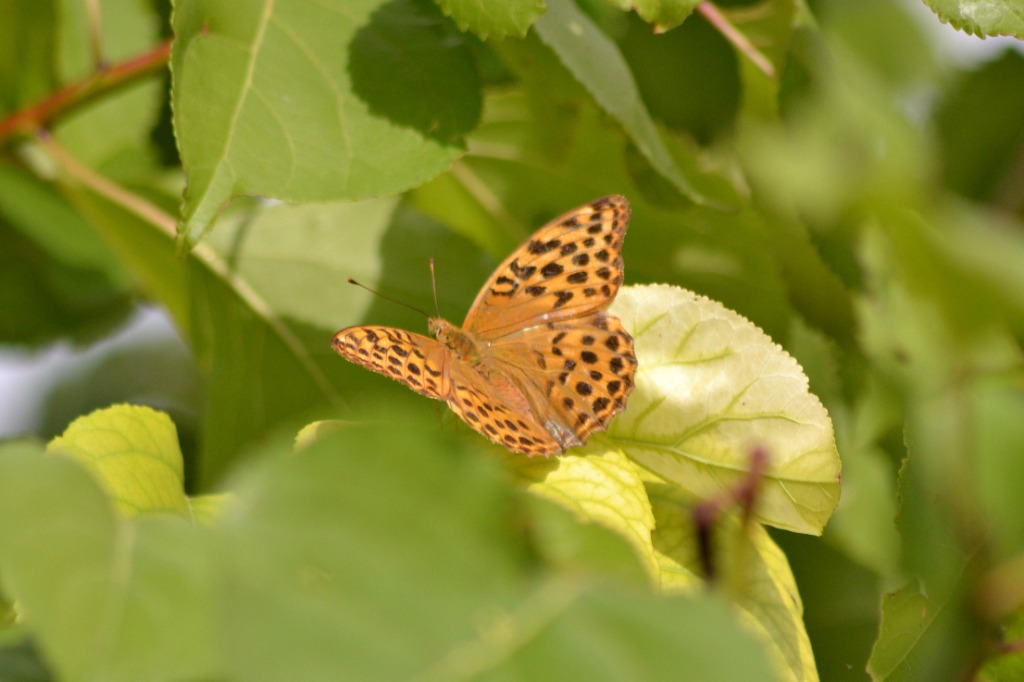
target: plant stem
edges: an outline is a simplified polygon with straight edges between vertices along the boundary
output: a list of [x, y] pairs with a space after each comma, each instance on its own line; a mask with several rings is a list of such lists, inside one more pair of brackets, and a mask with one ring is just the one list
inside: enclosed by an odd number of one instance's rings
[[88, 18], [89, 38], [89, 45], [94, 64], [98, 70], [102, 69], [102, 65], [105, 64], [102, 47], [102, 11], [99, 0], [85, 0], [85, 6]]
[[171, 40], [167, 40], [146, 53], [105, 68], [101, 67], [84, 79], [61, 88], [44, 99], [17, 111], [0, 121], [0, 145], [15, 136], [32, 136], [48, 126], [56, 117], [88, 101], [93, 97], [113, 90], [127, 83], [135, 81], [167, 65], [171, 50]]
[[69, 174], [84, 185], [145, 221], [155, 226], [174, 239], [176, 234], [176, 222], [174, 218], [152, 203], [114, 183], [80, 162], [54, 141], [52, 137], [44, 133], [38, 136], [41, 144], [60, 164]]
[[745, 35], [734, 27], [715, 5], [705, 0], [697, 8], [707, 21], [713, 26], [760, 70], [770, 78], [774, 78], [776, 74], [774, 66], [748, 39]]

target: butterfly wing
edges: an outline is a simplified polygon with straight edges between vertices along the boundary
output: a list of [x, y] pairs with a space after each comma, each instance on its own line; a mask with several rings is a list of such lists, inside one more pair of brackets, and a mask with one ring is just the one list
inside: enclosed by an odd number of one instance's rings
[[629, 204], [624, 196], [614, 195], [598, 199], [567, 213], [543, 226], [510, 255], [495, 271], [478, 294], [463, 324], [464, 329], [488, 340], [495, 339], [529, 326], [581, 316], [602, 309], [612, 301], [623, 280], [623, 265], [620, 251], [630, 214]]
[[445, 343], [398, 329], [375, 326], [350, 327], [337, 333], [332, 343], [336, 351], [354, 363], [390, 377], [429, 397], [443, 399], [472, 428], [496, 443], [529, 456], [555, 454], [585, 442], [592, 432], [604, 430], [632, 392], [636, 362], [632, 340], [617, 318], [600, 311], [612, 301], [623, 280], [621, 246], [629, 217], [629, 204], [623, 196], [612, 195], [579, 207], [542, 227], [503, 262], [480, 291], [462, 326], [466, 336], [456, 341], [449, 325], [443, 324]]
[[475, 368], [458, 360], [444, 344], [429, 337], [385, 326], [355, 326], [341, 330], [333, 337], [332, 345], [336, 351], [350, 361], [391, 378], [428, 397], [445, 400], [456, 414], [472, 428], [489, 439], [511, 450], [529, 455], [550, 454], [561, 451], [558, 444], [544, 428], [531, 417], [528, 405], [522, 393], [497, 374], [487, 378]]
[[493, 373], [486, 375], [476, 369], [456, 362], [452, 367], [452, 391], [448, 403], [451, 409], [472, 428], [492, 441], [512, 451], [531, 456], [556, 454], [565, 450], [536, 418], [524, 393], [507, 379], [503, 373]]
[[448, 348], [436, 340], [425, 336], [386, 326], [352, 326], [337, 332], [332, 340], [332, 347], [349, 361], [399, 381], [418, 393], [437, 399], [448, 400], [451, 393], [449, 370], [453, 359]]
[[604, 431], [611, 419], [623, 409], [633, 389], [637, 363], [632, 339], [617, 318], [604, 312], [596, 312], [585, 317], [535, 326], [503, 337], [490, 345], [491, 356], [507, 375], [513, 378], [527, 396], [532, 410], [546, 430], [562, 445], [561, 450], [584, 443], [592, 433]]

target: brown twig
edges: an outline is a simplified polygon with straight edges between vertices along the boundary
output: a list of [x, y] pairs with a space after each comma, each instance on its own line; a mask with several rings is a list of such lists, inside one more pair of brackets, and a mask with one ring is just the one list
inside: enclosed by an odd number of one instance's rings
[[1016, 641], [1002, 643], [999, 647], [1001, 654], [1014, 654], [1024, 652], [1024, 640], [1014, 640]]
[[705, 579], [711, 581], [717, 576], [713, 558], [715, 553], [712, 544], [712, 528], [725, 508], [736, 504], [740, 506], [742, 524], [747, 524], [753, 512], [764, 473], [769, 461], [767, 450], [760, 445], [753, 448], [750, 454], [750, 467], [746, 475], [735, 485], [723, 491], [719, 494], [695, 506], [691, 513], [697, 529], [698, 548], [702, 571]]
[[47, 127], [52, 120], [61, 114], [87, 101], [96, 95], [110, 91], [167, 65], [171, 50], [171, 40], [167, 40], [146, 53], [111, 66], [99, 69], [84, 79], [61, 88], [44, 99], [15, 112], [0, 122], [0, 145], [13, 136], [30, 136]]

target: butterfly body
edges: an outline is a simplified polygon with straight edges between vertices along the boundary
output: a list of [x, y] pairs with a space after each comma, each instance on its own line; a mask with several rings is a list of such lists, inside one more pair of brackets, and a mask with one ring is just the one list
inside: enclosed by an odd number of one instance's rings
[[629, 208], [624, 196], [608, 196], [581, 207], [543, 226], [503, 262], [480, 291], [461, 328], [441, 318], [431, 318], [427, 324], [433, 338], [388, 327], [358, 326], [340, 330], [331, 343], [346, 359], [401, 382], [419, 393], [444, 401], [472, 428], [505, 448], [531, 456], [556, 454], [586, 442], [592, 433], [604, 430], [612, 417], [623, 409], [632, 390], [636, 363], [632, 339], [617, 318], [602, 310], [612, 301], [622, 281], [621, 241], [628, 224]]

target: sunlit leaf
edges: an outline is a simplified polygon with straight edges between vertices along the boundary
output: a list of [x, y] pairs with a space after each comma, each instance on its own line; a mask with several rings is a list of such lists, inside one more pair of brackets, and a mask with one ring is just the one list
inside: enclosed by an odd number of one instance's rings
[[[24, 615], [24, 623], [62, 679], [100, 679], [125, 682], [151, 677], [157, 669], [170, 679], [216, 677], [215, 612], [211, 598], [212, 545], [188, 521], [167, 516], [126, 520], [117, 516], [94, 478], [81, 464], [62, 457], [44, 457], [34, 447], [11, 444], [0, 448], [0, 571]], [[168, 623], [175, 623], [170, 636]]]
[[755, 446], [767, 450], [769, 462], [756, 515], [767, 524], [806, 533], [820, 534], [838, 500], [840, 462], [828, 413], [817, 398], [809, 392], [807, 380], [796, 361], [755, 326], [737, 314], [708, 299], [674, 287], [655, 285], [622, 289], [611, 309], [634, 335], [639, 365], [635, 389], [626, 411], [613, 422], [608, 432], [633, 461], [700, 496], [710, 496], [737, 482], [749, 468], [750, 454]]
[[690, 15], [699, 3], [699, 0], [636, 0], [633, 4], [637, 13], [646, 21], [653, 25], [658, 31], [666, 31], [677, 26]]
[[1024, 38], [1024, 14], [1020, 10], [1020, 5], [1014, 0], [992, 0], [982, 3], [966, 0], [923, 0], [931, 8], [941, 20], [969, 34], [980, 36], [1012, 35], [1018, 38]]
[[603, 438], [596, 438], [584, 448], [574, 450], [554, 460], [530, 459], [517, 456], [509, 458], [509, 464], [531, 492], [568, 508], [581, 519], [600, 523], [617, 531], [629, 541], [657, 584], [656, 560], [651, 542], [654, 520], [643, 484], [635, 468], [614, 445]]
[[167, 415], [144, 406], [116, 405], [75, 420], [61, 435], [50, 442], [47, 451], [73, 457], [87, 467], [96, 477], [122, 514], [131, 516], [154, 511], [184, 512], [187, 508], [183, 487], [183, 464], [175, 427]]

